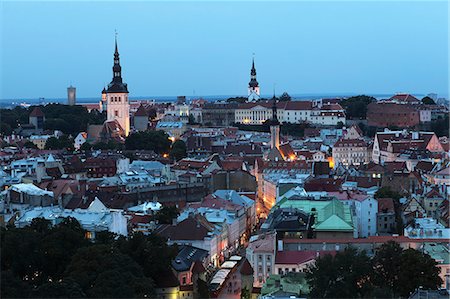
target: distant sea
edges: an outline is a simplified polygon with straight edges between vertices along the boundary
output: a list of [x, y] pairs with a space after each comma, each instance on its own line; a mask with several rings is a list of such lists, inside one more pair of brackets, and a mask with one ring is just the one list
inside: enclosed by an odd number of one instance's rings
[[[0, 107], [5, 108], [11, 108], [22, 104], [29, 105], [44, 105], [50, 103], [56, 103], [67, 104], [67, 98], [19, 98], [17, 99], [0, 99]], [[295, 100], [302, 100], [326, 98], [342, 98], [359, 95], [355, 93], [325, 93], [321, 94], [289, 94]], [[137, 97], [130, 97], [130, 101], [136, 101], [153, 100], [156, 102], [175, 102], [178, 96], [139, 96]], [[186, 96], [187, 101], [200, 98], [211, 101], [225, 100], [232, 97], [244, 96], [242, 95], [196, 95], [194, 96]], [[97, 103], [100, 99], [100, 95], [99, 97], [81, 98], [77, 98], [76, 101], [78, 104], [91, 103]], [[379, 99], [384, 99], [389, 98], [394, 94], [366, 94]], [[425, 94], [414, 94], [415, 97], [421, 98], [425, 96]], [[262, 98], [270, 98], [274, 95], [262, 95]]]

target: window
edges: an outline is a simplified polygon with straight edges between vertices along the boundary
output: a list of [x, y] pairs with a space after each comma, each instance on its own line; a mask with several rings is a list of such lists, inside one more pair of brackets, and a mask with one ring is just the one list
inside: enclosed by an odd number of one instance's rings
[[183, 276], [182, 279], [182, 284], [185, 285], [186, 283], [186, 276]]
[[114, 116], [117, 117], [119, 116], [119, 111], [117, 110], [114, 111]]

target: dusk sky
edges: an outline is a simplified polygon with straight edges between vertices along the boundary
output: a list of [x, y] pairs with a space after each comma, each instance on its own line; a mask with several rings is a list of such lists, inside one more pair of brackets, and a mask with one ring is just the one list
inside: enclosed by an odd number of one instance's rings
[[114, 32], [117, 28], [123, 79], [128, 85], [131, 96], [160, 96], [195, 95], [246, 95], [253, 52], [262, 95], [271, 94], [275, 83], [277, 93], [287, 92], [293, 94], [365, 93], [370, 94], [405, 92], [424, 94], [434, 91], [441, 96], [448, 96], [449, 83], [448, 68], [448, 5], [446, 1], [434, 2], [392, 2], [388, 1], [312, 2], [182, 2], [78, 2], [5, 2], [1, 3], [1, 50], [0, 99], [40, 98], [66, 98], [66, 87], [71, 84], [77, 87], [77, 97], [99, 97], [103, 86], [111, 81], [114, 45]]

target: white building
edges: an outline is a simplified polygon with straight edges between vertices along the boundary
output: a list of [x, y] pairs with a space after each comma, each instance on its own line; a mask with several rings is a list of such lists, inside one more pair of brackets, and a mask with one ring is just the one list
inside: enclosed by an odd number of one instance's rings
[[[299, 123], [306, 122], [319, 125], [325, 125], [334, 126], [341, 122], [345, 125], [345, 113], [343, 108], [338, 104], [321, 104], [321, 102], [305, 101], [286, 101], [286, 102], [277, 102], [277, 118], [282, 123]], [[235, 122], [245, 124], [262, 124], [267, 120], [272, 118], [272, 101], [266, 101], [264, 102], [260, 101], [259, 102], [249, 103], [244, 103], [239, 105], [235, 112]]]
[[79, 150], [83, 144], [87, 141], [88, 136], [86, 132], [81, 132], [75, 137], [74, 142], [74, 148], [77, 150]]
[[414, 239], [450, 239], [450, 228], [447, 228], [440, 223], [439, 223], [437, 219], [429, 218], [415, 218], [412, 224], [411, 224], [404, 229], [404, 236]]
[[246, 249], [246, 257], [252, 267], [254, 271], [253, 276], [254, 280], [253, 287], [262, 287], [270, 274], [274, 274], [275, 270], [276, 238], [276, 232], [269, 232], [263, 234], [252, 236]]
[[347, 191], [343, 192], [328, 192], [329, 196], [334, 196], [342, 202], [350, 207], [356, 217], [355, 225], [356, 227], [355, 234], [356, 232], [355, 238], [365, 238], [371, 236], [375, 236], [377, 232], [377, 223], [378, 203], [376, 199], [369, 195], [361, 192], [354, 192]]
[[360, 165], [369, 163], [370, 160], [367, 143], [362, 139], [339, 139], [334, 145], [332, 149], [332, 155], [335, 165], [341, 164], [345, 166], [354, 165]]
[[87, 232], [86, 237], [90, 239], [94, 239], [97, 232], [106, 231], [122, 235], [127, 236], [127, 220], [121, 211], [115, 211], [103, 210], [99, 211], [94, 207], [90, 210], [77, 209], [75, 210], [67, 210], [56, 207], [36, 207], [33, 209], [27, 210], [22, 213], [15, 223], [16, 227], [23, 227], [29, 225], [34, 218], [43, 218], [51, 221], [52, 225], [56, 225], [62, 221], [65, 217], [72, 217], [78, 220], [80, 224]]

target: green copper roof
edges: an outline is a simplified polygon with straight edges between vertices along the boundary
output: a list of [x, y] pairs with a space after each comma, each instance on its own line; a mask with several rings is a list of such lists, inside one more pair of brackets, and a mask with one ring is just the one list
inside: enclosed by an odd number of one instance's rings
[[311, 214], [313, 208], [315, 208], [316, 214], [316, 219], [313, 228], [317, 231], [353, 231], [353, 221], [350, 207], [335, 199], [326, 201], [322, 200], [303, 200], [283, 198], [277, 203], [276, 207], [283, 208], [297, 208]]
[[282, 277], [282, 276], [275, 274], [271, 274], [266, 281], [261, 290], [261, 296], [275, 294], [281, 295], [285, 295], [284, 297], [291, 295], [304, 295], [309, 293], [309, 286], [305, 278], [305, 273], [299, 272], [291, 272], [286, 275]]

